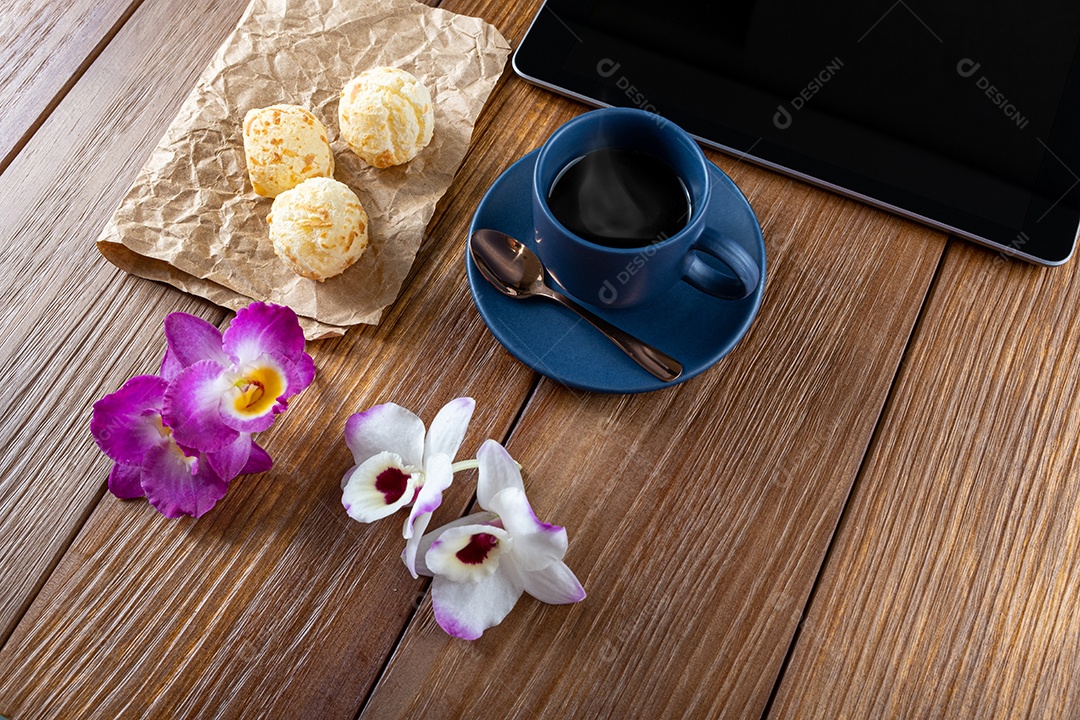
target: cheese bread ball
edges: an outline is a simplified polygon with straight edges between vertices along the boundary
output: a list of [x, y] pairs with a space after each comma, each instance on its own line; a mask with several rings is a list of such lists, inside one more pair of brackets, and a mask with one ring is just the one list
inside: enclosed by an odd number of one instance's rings
[[270, 236], [275, 253], [300, 276], [321, 282], [343, 272], [360, 258], [368, 244], [368, 217], [355, 193], [346, 185], [332, 178], [316, 177], [304, 181], [293, 189], [283, 192], [274, 199], [268, 219], [270, 226]]
[[330, 148], [325, 128], [315, 115], [303, 108], [295, 105], [281, 104], [248, 111], [244, 119], [243, 133], [248, 172], [255, 192], [263, 196], [274, 197], [312, 177], [332, 177], [334, 170], [334, 158]]
[[416, 156], [431, 141], [434, 125], [433, 107], [429, 90], [415, 77], [406, 71], [391, 67], [376, 67], [366, 71], [345, 85], [339, 106], [339, 127], [343, 138], [353, 152], [370, 165], [381, 168], [406, 163]]

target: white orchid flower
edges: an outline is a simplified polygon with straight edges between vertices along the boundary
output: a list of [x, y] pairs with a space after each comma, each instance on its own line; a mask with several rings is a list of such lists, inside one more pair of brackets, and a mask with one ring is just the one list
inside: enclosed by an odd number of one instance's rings
[[367, 523], [390, 515], [402, 507], [413, 505], [404, 525], [403, 536], [407, 541], [404, 555], [405, 563], [414, 577], [417, 548], [434, 510], [441, 504], [443, 492], [450, 486], [455, 471], [476, 465], [468, 461], [455, 466], [453, 460], [462, 442], [476, 403], [472, 398], [462, 397], [451, 401], [439, 411], [426, 432], [422, 420], [409, 410], [392, 403], [379, 405], [348, 417], [345, 430], [346, 443], [352, 452], [355, 465], [347, 471], [342, 480], [342, 503], [349, 516], [358, 521]]
[[[513, 608], [523, 591], [548, 604], [576, 603], [586, 597], [583, 588], [571, 570], [562, 562], [568, 542], [565, 528], [541, 522], [529, 505], [518, 465], [504, 448], [494, 440], [487, 440], [477, 454], [479, 473], [477, 488], [478, 503], [486, 511], [458, 519], [426, 535], [420, 540], [415, 569], [421, 574], [433, 576], [432, 588], [434, 612], [439, 625], [452, 636], [475, 640], [487, 629], [501, 622]], [[410, 560], [403, 554], [407, 566]]]

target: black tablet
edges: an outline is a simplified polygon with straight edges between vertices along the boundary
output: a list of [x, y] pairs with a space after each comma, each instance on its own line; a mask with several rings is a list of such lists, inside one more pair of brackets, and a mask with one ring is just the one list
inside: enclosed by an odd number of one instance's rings
[[1050, 265], [1066, 262], [1074, 251], [1080, 217], [1080, 2], [1065, 0], [1020, 3], [988, 0], [888, 0], [832, 3], [783, 0], [716, 2], [681, 0], [547, 0], [514, 55], [514, 70], [526, 79], [593, 104], [644, 108], [668, 117], [707, 144], [1033, 262]]

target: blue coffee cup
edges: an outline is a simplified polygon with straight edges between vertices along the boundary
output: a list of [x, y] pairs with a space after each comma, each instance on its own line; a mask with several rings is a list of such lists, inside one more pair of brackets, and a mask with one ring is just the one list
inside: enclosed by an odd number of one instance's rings
[[[694, 139], [671, 121], [650, 112], [628, 108], [605, 108], [581, 114], [556, 130], [542, 146], [535, 164], [532, 189], [533, 211], [537, 252], [552, 277], [570, 294], [583, 302], [606, 308], [624, 308], [652, 303], [683, 279], [705, 293], [723, 299], [740, 299], [753, 293], [761, 281], [757, 262], [741, 244], [710, 229], [706, 223], [706, 209], [713, 198], [709, 162]], [[669, 237], [637, 247], [613, 247], [586, 239], [572, 232], [553, 213], [548, 201], [551, 188], [564, 170], [590, 152], [612, 149], [643, 152], [664, 162], [682, 182], [689, 197], [690, 217], [684, 226]], [[719, 263], [706, 261], [701, 254], [713, 257]]]

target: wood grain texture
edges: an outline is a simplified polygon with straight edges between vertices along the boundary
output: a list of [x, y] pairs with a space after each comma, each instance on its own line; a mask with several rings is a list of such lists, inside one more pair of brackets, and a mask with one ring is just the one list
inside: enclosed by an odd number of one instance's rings
[[103, 260], [93, 243], [212, 54], [243, 10], [243, 1], [190, 3], [183, 8], [158, 0], [144, 4], [0, 177], [0, 362], [6, 370], [0, 400], [5, 411], [0, 420], [0, 547], [0, 640], [7, 637], [16, 621], [102, 493], [109, 465], [88, 433], [91, 404], [135, 374], [156, 371], [162, 350], [161, 322], [171, 310], [190, 310], [218, 323], [226, 313], [161, 285], [131, 279]]
[[[310, 347], [320, 371], [314, 383], [262, 439], [277, 462], [271, 473], [239, 480], [211, 514], [197, 521], [165, 521], [141, 501], [121, 502], [105, 494], [0, 653], [0, 713], [12, 718], [93, 717], [354, 717], [416, 605], [425, 580], [411, 580], [401, 563], [401, 518], [366, 527], [349, 520], [340, 505], [340, 477], [352, 463], [341, 434], [348, 413], [391, 399], [430, 419], [441, 404], [460, 394], [473, 394], [479, 406], [462, 454], [471, 453], [488, 436], [503, 438], [533, 384], [533, 374], [501, 351], [472, 307], [464, 279], [464, 235], [475, 200], [503, 168], [500, 156], [473, 152], [429, 228], [429, 235], [401, 297], [380, 325]], [[107, 268], [86, 292], [106, 298], [88, 308], [86, 324], [99, 327], [75, 342], [73, 362], [98, 366], [97, 343], [126, 343], [123, 321], [139, 316], [140, 370], [152, 370], [163, 348], [159, 317], [142, 319], [144, 299], [126, 316], [111, 315], [105, 307], [121, 288], [154, 288], [171, 296], [162, 305], [185, 306], [176, 292], [120, 276], [97, 259], [64, 270], [74, 279], [80, 266]], [[21, 492], [22, 504], [9, 513], [11, 525], [26, 513], [46, 528], [59, 504], [42, 487], [51, 478], [42, 465], [61, 443], [30, 436], [13, 425], [11, 435], [41, 455], [24, 469], [33, 486], [25, 491], [4, 488], [5, 500]], [[88, 438], [85, 408], [76, 425], [65, 430], [85, 452], [63, 463], [98, 495], [108, 466]], [[149, 0], [110, 48], [130, 59], [145, 40], [145, 24], [171, 30]], [[125, 365], [74, 396], [86, 406], [132, 373]], [[464, 482], [445, 496], [447, 513], [461, 514], [473, 497], [471, 486]], [[48, 320], [79, 299], [57, 294], [29, 310]], [[195, 5], [190, 12], [227, 32], [224, 9]], [[24, 339], [11, 338], [12, 349], [37, 341], [37, 359], [48, 345], [30, 318]], [[184, 92], [191, 82], [173, 77], [160, 80]], [[81, 503], [84, 514], [97, 495]], [[176, 46], [174, 57], [193, 51]]]
[[[540, 518], [567, 526], [571, 540], [567, 561], [583, 582], [590, 597], [571, 607], [547, 606], [525, 597], [508, 619], [472, 644], [450, 639], [436, 625], [426, 598], [362, 718], [761, 717], [876, 422], [944, 246], [944, 236], [726, 157], [711, 155], [744, 189], [763, 224], [771, 272], [761, 313], [741, 345], [716, 368], [674, 389], [629, 398], [582, 394], [544, 379], [510, 440], [509, 449], [526, 470], [526, 486]], [[497, 114], [524, 119], [537, 146], [556, 125], [583, 108], [512, 79], [499, 97]], [[447, 0], [442, 7], [468, 13], [482, 12], [513, 40], [520, 39], [530, 12], [491, 13], [479, 4]]]
[[952, 244], [903, 370], [803, 626], [770, 716], [778, 718], [892, 717], [1007, 718], [1063, 718], [1080, 716], [1080, 490], [1080, 415], [1077, 359], [1080, 355], [1080, 269], [1075, 261], [1061, 268], [1043, 269], [1005, 260], [971, 245]]
[[5, 109], [0, 115], [0, 170], [6, 167], [16, 151], [55, 106], [67, 90], [139, 4], [142, 0], [76, 0], [64, 3], [62, 10], [49, 0], [31, 0], [5, 3], [0, 8], [0, 107]]
[[[801, 613], [941, 250], [941, 236], [726, 158], [717, 158], [748, 193], [763, 222], [770, 256], [770, 282], [762, 314], [741, 347], [717, 368], [679, 388], [634, 399], [583, 395], [544, 381], [511, 441], [538, 511], [571, 529], [571, 561], [591, 595], [582, 605], [562, 609], [524, 600], [509, 620], [474, 644], [451, 641], [434, 626], [422, 581], [410, 581], [395, 560], [401, 542], [392, 523], [367, 528], [346, 522], [337, 504], [336, 479], [348, 464], [339, 425], [348, 412], [392, 398], [426, 417], [459, 391], [482, 400], [466, 449], [507, 431], [533, 377], [495, 345], [470, 306], [460, 271], [463, 236], [472, 205], [500, 170], [582, 108], [505, 77], [478, 126], [474, 151], [439, 212], [406, 293], [380, 327], [314, 347], [320, 378], [266, 437], [278, 464], [272, 473], [240, 481], [215, 514], [198, 522], [165, 523], [142, 504], [100, 499], [107, 464], [86, 435], [89, 404], [132, 374], [157, 366], [162, 315], [183, 308], [221, 322], [225, 313], [166, 288], [122, 277], [97, 257], [90, 244], [193, 80], [241, 5], [196, 4], [172, 26], [161, 2], [147, 3], [0, 178], [1, 356], [7, 370], [0, 424], [0, 637], [5, 637], [36, 593], [38, 597], [0, 654], [0, 713], [13, 717], [354, 716], [405, 626], [405, 639], [366, 710], [366, 716], [760, 716], [793, 634], [796, 648], [772, 709], [775, 717], [1068, 717], [1078, 714], [1077, 505], [1075, 270], [1042, 271], [1006, 262], [963, 244], [951, 248], [807, 618]], [[447, 8], [484, 16], [517, 39], [536, 7], [459, 2]], [[467, 482], [448, 495], [444, 514], [465, 512], [471, 498]], [[150, 53], [144, 40], [157, 32], [172, 42]], [[81, 534], [49, 577], [52, 567], [80, 527]]]

